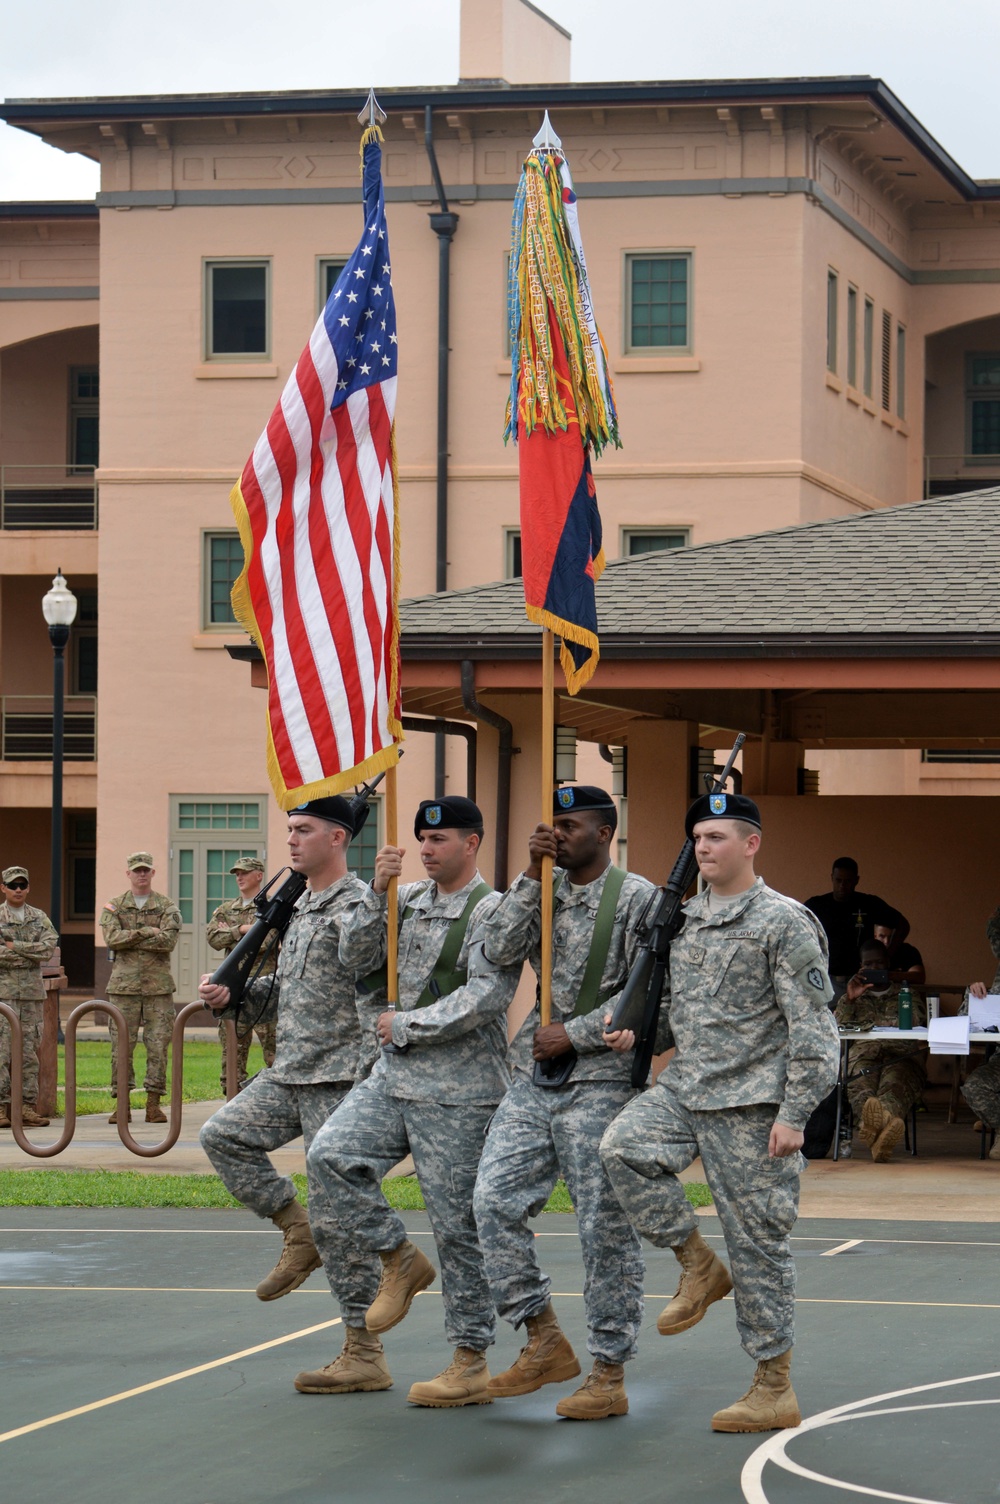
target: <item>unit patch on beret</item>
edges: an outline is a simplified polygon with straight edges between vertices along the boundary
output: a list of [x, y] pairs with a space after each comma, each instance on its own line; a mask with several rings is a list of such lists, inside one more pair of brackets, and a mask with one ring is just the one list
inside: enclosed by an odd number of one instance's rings
[[574, 792], [573, 788], [563, 788], [558, 791], [557, 796], [559, 804], [564, 808], [571, 808], [574, 803]]
[[423, 811], [423, 818], [426, 824], [430, 826], [436, 826], [440, 825], [442, 818], [442, 811], [440, 805], [429, 805]]
[[709, 800], [709, 806], [712, 813], [716, 815], [721, 815], [725, 813], [727, 802], [727, 797], [725, 793], [711, 794]]

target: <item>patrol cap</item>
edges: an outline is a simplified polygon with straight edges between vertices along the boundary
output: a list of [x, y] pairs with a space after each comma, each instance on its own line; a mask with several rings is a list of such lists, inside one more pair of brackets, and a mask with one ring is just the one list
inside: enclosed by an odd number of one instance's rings
[[703, 820], [720, 819], [742, 821], [761, 829], [761, 818], [759, 808], [753, 800], [741, 794], [719, 792], [704, 794], [689, 807], [685, 822], [685, 832], [689, 838], [693, 836], [694, 825]]
[[8, 885], [13, 881], [17, 879], [21, 879], [28, 883], [29, 875], [27, 868], [18, 865], [14, 865], [3, 870], [2, 875], [2, 880], [4, 884]]
[[139, 867], [146, 867], [153, 868], [153, 859], [151, 854], [146, 851], [137, 851], [130, 854], [126, 860], [127, 871], [131, 871]]
[[230, 874], [253, 872], [258, 872], [263, 873], [264, 869], [264, 864], [261, 859], [254, 857], [240, 857], [234, 863], [229, 870]]
[[352, 836], [357, 833], [365, 821], [358, 821], [350, 801], [338, 794], [308, 801], [287, 812], [314, 816], [340, 826], [347, 830]]
[[452, 796], [445, 799], [421, 801], [414, 819], [414, 835], [419, 841], [422, 831], [429, 829], [451, 829], [480, 831], [485, 827], [482, 812], [472, 800], [461, 796]]

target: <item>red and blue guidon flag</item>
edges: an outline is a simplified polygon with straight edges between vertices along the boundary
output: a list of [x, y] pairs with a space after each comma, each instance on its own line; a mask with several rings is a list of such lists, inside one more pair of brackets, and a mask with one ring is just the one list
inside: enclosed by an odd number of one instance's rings
[[344, 268], [231, 497], [246, 560], [231, 594], [236, 617], [260, 646], [268, 673], [267, 764], [279, 804], [285, 809], [350, 787], [397, 762], [401, 737], [398, 604], [399, 576], [399, 519], [393, 427], [397, 384], [397, 335], [381, 172], [380, 132], [372, 126], [362, 139], [365, 228], [358, 246]]
[[610, 441], [619, 444], [615, 406], [606, 353], [593, 314], [570, 171], [561, 151], [546, 147], [531, 152], [524, 165], [514, 207], [509, 293], [512, 364], [512, 382], [505, 437], [513, 436], [518, 444], [522, 570], [527, 616], [562, 637], [561, 660], [569, 693], [573, 694], [594, 675], [600, 657], [595, 586], [604, 566], [601, 525], [589, 456]]

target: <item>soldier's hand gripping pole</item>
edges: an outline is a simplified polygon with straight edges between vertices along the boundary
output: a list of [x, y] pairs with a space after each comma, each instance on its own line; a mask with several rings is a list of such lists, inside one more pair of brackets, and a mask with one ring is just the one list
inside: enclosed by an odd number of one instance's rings
[[[689, 837], [684, 844], [658, 900], [650, 900], [657, 905], [651, 918], [644, 918], [641, 948], [614, 1010], [609, 1031], [628, 1029], [635, 1033], [636, 1039], [631, 1080], [634, 1087], [642, 1087], [647, 1080], [653, 1055], [663, 988], [667, 972], [670, 945], [683, 926], [682, 904], [697, 872], [694, 841]], [[737, 736], [726, 765], [709, 792], [722, 792], [745, 738], [742, 731]]]
[[[296, 904], [308, 884], [305, 876], [286, 867], [277, 872], [258, 893], [253, 901], [257, 917], [251, 926], [211, 975], [211, 983], [229, 988], [231, 1005], [239, 1005], [248, 982], [252, 979], [258, 958], [262, 961], [282, 936], [290, 921]], [[385, 773], [362, 787], [349, 802], [355, 835], [361, 829], [368, 814], [369, 801]], [[289, 874], [275, 891], [275, 885], [285, 872]], [[260, 956], [266, 941], [269, 948]]]

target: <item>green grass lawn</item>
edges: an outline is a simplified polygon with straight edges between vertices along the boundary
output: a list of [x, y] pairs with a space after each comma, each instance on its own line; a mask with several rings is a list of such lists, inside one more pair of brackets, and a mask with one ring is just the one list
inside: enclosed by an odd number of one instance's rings
[[[239, 1205], [226, 1191], [218, 1177], [211, 1175], [182, 1175], [132, 1171], [0, 1170], [0, 1206], [53, 1206], [155, 1208], [234, 1208]], [[382, 1183], [389, 1204], [399, 1211], [424, 1210], [424, 1202], [415, 1176], [393, 1178]], [[564, 1184], [559, 1181], [544, 1211], [549, 1212], [571, 1212], [573, 1208]], [[685, 1188], [689, 1200], [695, 1207], [712, 1204], [707, 1186], [691, 1182]], [[306, 1201], [305, 1176], [295, 1174], [294, 1179], [301, 1200]]]
[[[110, 1093], [110, 1041], [85, 1041], [77, 1043], [77, 1111], [79, 1116], [111, 1112], [115, 1103]], [[183, 1101], [223, 1100], [224, 1094], [220, 1086], [221, 1048], [216, 1040], [198, 1040], [189, 1038], [185, 1041], [183, 1059]], [[65, 1109], [65, 1049], [59, 1046], [57, 1113], [61, 1115]], [[264, 1062], [259, 1043], [255, 1039], [250, 1049], [248, 1071], [252, 1075], [263, 1068]], [[144, 1046], [139, 1042], [134, 1055], [135, 1079], [141, 1083], [145, 1075], [146, 1056]], [[140, 1090], [132, 1094], [133, 1107], [145, 1106], [145, 1094]], [[169, 1096], [171, 1075], [168, 1063], [167, 1092]]]

